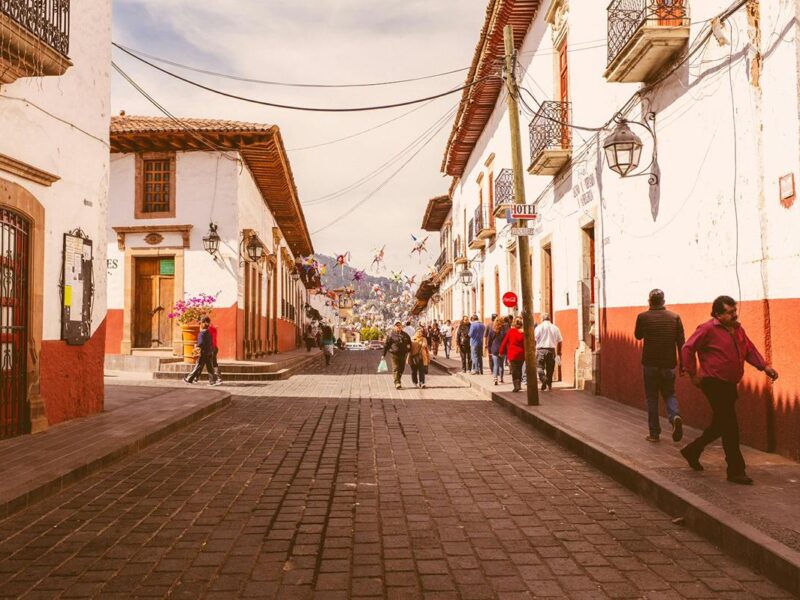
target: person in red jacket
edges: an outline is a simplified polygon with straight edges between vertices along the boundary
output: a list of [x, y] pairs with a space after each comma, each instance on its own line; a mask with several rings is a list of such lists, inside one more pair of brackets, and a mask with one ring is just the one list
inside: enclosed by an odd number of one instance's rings
[[513, 392], [517, 392], [521, 390], [522, 378], [522, 369], [525, 359], [525, 344], [523, 330], [523, 320], [520, 316], [513, 320], [513, 326], [506, 335], [500, 347], [499, 354], [507, 357], [510, 364], [513, 386]]

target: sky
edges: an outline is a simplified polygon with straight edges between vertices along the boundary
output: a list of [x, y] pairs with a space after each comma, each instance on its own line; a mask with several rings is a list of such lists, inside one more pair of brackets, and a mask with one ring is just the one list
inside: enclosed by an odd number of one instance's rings
[[[242, 77], [293, 83], [343, 84], [388, 81], [440, 73], [469, 67], [485, 13], [485, 0], [114, 0], [113, 40], [119, 44], [183, 64]], [[279, 125], [284, 139], [316, 252], [334, 255], [350, 251], [353, 267], [368, 268], [375, 249], [386, 246], [386, 269], [422, 274], [439, 256], [438, 235], [420, 230], [427, 200], [447, 192], [451, 180], [439, 171], [460, 92], [421, 105], [359, 113], [310, 113], [260, 106], [218, 96], [189, 86], [156, 71], [115, 49], [114, 60], [144, 89], [175, 116], [232, 119]], [[378, 105], [424, 97], [463, 85], [467, 71], [393, 86], [314, 89], [247, 83], [166, 67], [183, 75], [229, 92], [285, 104], [333, 107]], [[112, 86], [112, 114], [161, 115], [157, 110], [114, 71]], [[421, 260], [412, 254], [413, 236], [431, 236]], [[396, 118], [392, 123], [351, 139], [315, 148], [305, 148], [355, 134]], [[362, 181], [380, 167], [384, 170]]]

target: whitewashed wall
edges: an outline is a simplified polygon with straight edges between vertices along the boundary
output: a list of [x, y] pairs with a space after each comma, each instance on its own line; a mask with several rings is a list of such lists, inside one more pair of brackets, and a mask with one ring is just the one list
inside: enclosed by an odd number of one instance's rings
[[22, 78], [11, 84], [0, 86], [0, 153], [59, 176], [59, 180], [49, 188], [0, 171], [0, 176], [29, 190], [45, 208], [44, 323], [43, 340], [60, 340], [61, 315], [59, 287], [64, 232], [80, 227], [93, 241], [95, 286], [92, 321], [92, 333], [104, 321], [106, 309], [106, 221], [109, 169], [108, 133], [110, 101], [111, 0], [73, 0], [70, 13], [71, 24], [69, 57], [74, 64], [62, 77]]

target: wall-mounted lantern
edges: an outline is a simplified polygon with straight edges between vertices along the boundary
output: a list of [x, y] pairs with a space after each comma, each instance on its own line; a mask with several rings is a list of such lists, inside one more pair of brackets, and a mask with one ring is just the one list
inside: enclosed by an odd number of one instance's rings
[[[643, 122], [629, 121], [619, 114], [614, 118], [617, 124], [613, 132], [605, 138], [603, 145], [608, 166], [622, 177], [648, 175], [650, 185], [656, 185], [658, 181], [658, 175], [650, 170], [657, 158], [655, 123], [655, 113], [647, 112]], [[653, 139], [653, 154], [651, 162], [646, 169], [638, 173], [633, 173], [639, 166], [643, 144], [641, 139], [630, 129], [629, 124], [639, 125], [648, 131]]]
[[243, 240], [243, 244], [246, 239], [245, 250], [247, 258], [252, 262], [258, 262], [263, 258], [265, 249], [263, 244], [255, 232], [249, 231], [251, 232], [245, 232], [245, 236]]
[[216, 255], [219, 249], [220, 241], [220, 237], [217, 232], [217, 225], [212, 222], [209, 225], [209, 230], [207, 235], [202, 238], [203, 247], [208, 253], [216, 258]]
[[462, 284], [468, 287], [472, 284], [474, 275], [471, 269], [466, 267], [462, 269], [459, 275]]

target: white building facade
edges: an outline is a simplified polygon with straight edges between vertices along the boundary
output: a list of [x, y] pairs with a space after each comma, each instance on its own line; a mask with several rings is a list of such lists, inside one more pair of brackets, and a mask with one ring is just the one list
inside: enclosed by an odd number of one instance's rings
[[106, 300], [105, 227], [109, 175], [108, 132], [110, 100], [111, 2], [107, 0], [45, 0], [34, 3], [0, 2], [0, 249], [2, 268], [0, 292], [0, 437], [36, 432], [63, 421], [103, 410], [103, 358]]
[[[305, 270], [297, 266], [300, 257], [314, 253], [278, 126], [203, 119], [182, 119], [179, 123], [167, 118], [120, 116], [111, 119], [112, 154], [108, 256], [109, 327], [105, 351], [110, 354], [182, 354], [179, 324], [168, 316], [178, 300], [205, 294], [216, 297], [212, 319], [217, 327], [220, 358], [245, 360], [295, 349], [300, 343], [309, 289], [315, 282], [305, 280]], [[216, 244], [208, 243], [213, 230], [218, 238]]]
[[[649, 289], [663, 289], [669, 307], [681, 315], [688, 334], [709, 317], [711, 300], [722, 293], [740, 300], [740, 319], [753, 340], [782, 375], [776, 386], [767, 385], [763, 374], [749, 370], [743, 385], [740, 406], [745, 443], [800, 459], [800, 377], [794, 368], [800, 349], [788, 323], [800, 297], [800, 242], [794, 233], [800, 226], [800, 207], [795, 201], [795, 180], [799, 171], [798, 68], [797, 5], [796, 1], [648, 0], [602, 3], [590, 0], [491, 0], [467, 82], [501, 73], [504, 25], [514, 26], [521, 115], [526, 203], [536, 205], [535, 235], [531, 236], [535, 311], [551, 313], [565, 337], [561, 381], [643, 408], [640, 349], [632, 334], [636, 315], [645, 308]], [[519, 292], [518, 248], [504, 209], [512, 201], [510, 136], [505, 92], [501, 80], [491, 79], [465, 90], [441, 168], [453, 178], [448, 216], [423, 223], [452, 241], [452, 270], [443, 274], [440, 290], [452, 318], [475, 312], [486, 321], [493, 312], [507, 313], [501, 302], [503, 292]], [[638, 169], [623, 178], [610, 169], [602, 145], [623, 120], [644, 144]], [[706, 402], [685, 380], [678, 383], [684, 417], [693, 425], [704, 425], [709, 415]], [[472, 271], [472, 283], [464, 286], [458, 273], [465, 267]]]

